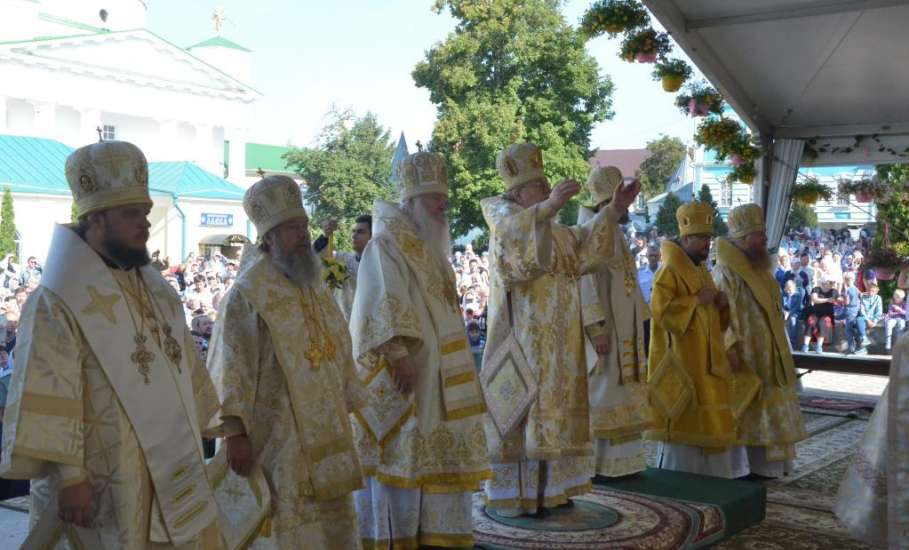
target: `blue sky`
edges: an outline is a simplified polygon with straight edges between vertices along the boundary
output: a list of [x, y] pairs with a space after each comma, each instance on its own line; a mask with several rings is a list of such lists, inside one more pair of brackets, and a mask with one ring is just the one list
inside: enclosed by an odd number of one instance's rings
[[[432, 12], [432, 0], [342, 0], [337, 2], [272, 0], [155, 0], [148, 3], [148, 28], [184, 48], [214, 35], [210, 14], [222, 6], [228, 20], [221, 35], [253, 50], [253, 86], [264, 94], [254, 105], [254, 118], [250, 131], [250, 141], [278, 144], [311, 145], [323, 124], [325, 114], [333, 107], [351, 108], [360, 115], [371, 110], [395, 136], [403, 130], [411, 146], [416, 140], [429, 141], [436, 114], [426, 91], [415, 86], [410, 75], [415, 64], [424, 57], [424, 53], [454, 29], [454, 21], [447, 15]], [[601, 37], [589, 42], [588, 49], [615, 83], [614, 119], [600, 124], [592, 133], [591, 148], [636, 148], [663, 133], [689, 140], [694, 125], [673, 107], [674, 94], [666, 93], [650, 77], [651, 65], [629, 64], [616, 58], [619, 41]], [[590, 0], [569, 0], [562, 10], [570, 23], [577, 23]]]

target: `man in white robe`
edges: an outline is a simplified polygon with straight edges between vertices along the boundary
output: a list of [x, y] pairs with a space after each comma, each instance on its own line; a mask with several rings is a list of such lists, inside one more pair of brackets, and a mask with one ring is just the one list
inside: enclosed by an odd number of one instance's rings
[[104, 549], [134, 549], [186, 547], [220, 548], [216, 504], [204, 470], [202, 437], [219, 435], [212, 423], [219, 407], [212, 383], [194, 348], [177, 295], [151, 265], [147, 247], [151, 201], [148, 191], [148, 169], [143, 153], [130, 143], [111, 141], [79, 148], [66, 161], [66, 175], [80, 215], [78, 225], [56, 227], [43, 282], [26, 303], [21, 320], [6, 416], [0, 476], [32, 480], [29, 546]]
[[352, 418], [368, 486], [355, 494], [364, 548], [473, 547], [472, 494], [490, 474], [483, 425], [485, 408], [459, 308], [453, 272], [447, 260], [450, 249], [446, 212], [448, 188], [445, 161], [440, 155], [420, 151], [407, 157], [400, 165], [401, 204], [376, 201], [373, 214], [374, 236], [363, 253], [350, 327], [360, 378], [367, 386], [369, 403]]
[[320, 260], [310, 246], [308, 219], [298, 185], [286, 176], [269, 176], [253, 184], [244, 195], [244, 208], [261, 238], [259, 249], [247, 249], [237, 280], [222, 302], [209, 350], [208, 366], [223, 403], [222, 419], [231, 436], [227, 438], [227, 459], [231, 468], [242, 477], [249, 474], [254, 464], [261, 466], [271, 492], [272, 515], [252, 544], [252, 548], [351, 549], [360, 545], [351, 492], [362, 486], [362, 477], [348, 416], [365, 398], [354, 370], [348, 333], [342, 316], [320, 276]]
[[897, 342], [893, 350], [890, 372], [890, 382], [879, 400], [863, 438], [841, 484], [833, 511], [853, 536], [875, 546], [897, 550], [909, 549], [909, 336], [903, 336]]
[[333, 294], [345, 318], [349, 322], [357, 287], [357, 279], [360, 261], [364, 250], [367, 244], [372, 237], [372, 215], [364, 214], [356, 218], [351, 232], [353, 252], [339, 251], [334, 250], [332, 237], [337, 227], [337, 222], [330, 219], [323, 227], [323, 235], [318, 238], [314, 244], [316, 252], [323, 255], [330, 254], [346, 268], [347, 279], [338, 287], [334, 289]]
[[[587, 354], [591, 431], [594, 438], [595, 466], [597, 475], [608, 477], [626, 476], [645, 470], [647, 466], [642, 434], [652, 423], [646, 388], [646, 359], [644, 349], [644, 322], [651, 316], [637, 282], [637, 272], [633, 256], [621, 231], [614, 231], [615, 247], [611, 260], [596, 273], [584, 276], [581, 281], [582, 317], [589, 343]], [[577, 223], [582, 224], [611, 202], [615, 190], [624, 181], [621, 173], [616, 167], [599, 167], [592, 171], [587, 183], [592, 199], [590, 206], [581, 206]], [[627, 216], [618, 222], [627, 223]]]
[[[542, 151], [532, 143], [511, 144], [497, 159], [497, 168], [506, 185], [506, 194], [482, 200], [481, 204], [490, 232], [490, 260], [491, 286], [488, 337], [481, 378], [493, 417], [486, 430], [493, 476], [486, 484], [487, 508], [503, 516], [540, 515], [553, 506], [570, 505], [570, 497], [588, 492], [593, 472], [585, 346], [581, 314], [580, 277], [600, 269], [614, 255], [616, 223], [637, 195], [639, 184], [623, 185], [615, 192], [615, 200], [581, 226], [564, 226], [555, 221], [557, 214], [580, 189], [580, 183], [565, 179], [552, 190], [543, 170]], [[511, 372], [504, 380], [497, 373], [507, 373], [514, 362], [506, 359], [520, 354], [525, 359], [532, 378], [520, 386], [539, 388], [531, 403], [516, 406], [511, 413], [500, 415], [497, 410], [511, 410], [513, 401], [525, 399]]]

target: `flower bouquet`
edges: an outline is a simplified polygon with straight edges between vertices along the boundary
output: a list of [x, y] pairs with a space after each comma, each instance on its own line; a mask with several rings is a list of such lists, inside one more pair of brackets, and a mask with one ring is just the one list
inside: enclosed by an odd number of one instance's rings
[[674, 92], [679, 90], [684, 82], [690, 78], [692, 74], [692, 69], [685, 61], [678, 59], [669, 60], [657, 63], [652, 73], [653, 79], [661, 81], [664, 91], [670, 92]]
[[648, 25], [650, 21], [649, 15], [641, 3], [637, 0], [599, 0], [590, 7], [582, 18], [580, 27], [582, 32], [587, 36], [592, 37], [598, 36], [604, 32], [612, 36], [628, 30], [640, 28]]
[[350, 276], [345, 265], [334, 258], [330, 256], [321, 256], [323, 268], [322, 276], [325, 283], [332, 289], [341, 289]]
[[651, 28], [648, 28], [631, 34], [627, 34], [622, 43], [619, 57], [630, 62], [637, 61], [641, 63], [652, 63], [656, 61], [658, 57], [663, 57], [671, 51], [671, 46], [669, 35], [664, 32], [658, 32]]
[[723, 107], [723, 96], [711, 86], [705, 82], [700, 82], [687, 85], [685, 93], [678, 95], [675, 102], [676, 106], [681, 110], [683, 114], [693, 117], [700, 117], [712, 114], [721, 115]]
[[812, 176], [807, 176], [802, 181], [795, 184], [790, 194], [791, 199], [802, 204], [809, 205], [815, 204], [821, 199], [828, 201], [832, 199], [833, 194], [829, 187], [820, 183], [818, 179]]

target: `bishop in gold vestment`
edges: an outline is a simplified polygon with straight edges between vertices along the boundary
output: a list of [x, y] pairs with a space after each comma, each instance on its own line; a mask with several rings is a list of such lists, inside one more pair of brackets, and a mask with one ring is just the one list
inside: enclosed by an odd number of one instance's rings
[[78, 225], [56, 227], [42, 284], [26, 303], [21, 320], [5, 423], [0, 476], [32, 480], [29, 546], [48, 548], [135, 549], [185, 547], [220, 548], [216, 505], [204, 470], [201, 437], [219, 435], [215, 422], [218, 404], [212, 383], [196, 352], [176, 294], [151, 265], [147, 250], [149, 198], [147, 165], [143, 153], [126, 142], [102, 142], [78, 149], [67, 159], [66, 174], [80, 214]]
[[489, 361], [513, 334], [534, 375], [539, 392], [522, 421], [505, 434], [490, 420], [486, 430], [494, 477], [485, 486], [488, 507], [503, 515], [536, 514], [543, 508], [567, 504], [569, 497], [589, 491], [593, 468], [585, 346], [581, 315], [580, 276], [600, 269], [614, 254], [616, 223], [636, 193], [636, 186], [623, 186], [616, 195], [618, 199], [580, 226], [562, 226], [554, 220], [559, 210], [581, 188], [577, 182], [563, 181], [551, 193], [543, 169], [542, 152], [533, 143], [514, 144], [500, 155], [496, 165], [508, 188], [506, 195], [484, 199], [481, 204], [490, 232], [491, 285], [488, 333], [483, 370], [495, 368]]
[[[581, 283], [582, 311], [583, 322], [589, 341], [587, 356], [591, 431], [595, 441], [596, 474], [609, 477], [625, 476], [642, 471], [647, 467], [642, 435], [652, 421], [646, 388], [646, 358], [644, 350], [644, 321], [650, 318], [649, 309], [638, 286], [635, 262], [622, 231], [615, 231], [613, 255], [607, 264], [595, 273], [583, 277]], [[592, 171], [587, 183], [593, 203], [580, 209], [578, 223], [583, 224], [611, 201], [615, 190], [624, 181], [621, 173], [616, 167], [598, 167]]]
[[741, 368], [756, 373], [761, 382], [760, 389], [737, 421], [737, 442], [746, 447], [750, 472], [767, 477], [779, 477], [791, 472], [795, 455], [795, 443], [807, 437], [796, 388], [796, 373], [784, 324], [780, 288], [771, 271], [762, 209], [753, 203], [735, 207], [728, 216], [729, 237], [717, 239], [717, 262], [713, 276], [719, 290], [727, 294], [730, 305], [730, 323], [725, 342], [727, 348], [741, 364]]
[[227, 438], [228, 463], [239, 475], [247, 475], [252, 464], [260, 465], [271, 490], [272, 514], [251, 544], [252, 548], [311, 549], [346, 550], [360, 545], [351, 493], [363, 484], [348, 415], [366, 399], [354, 372], [350, 342], [342, 315], [320, 277], [319, 260], [309, 243], [308, 220], [297, 183], [284, 176], [268, 176], [248, 188], [243, 206], [262, 237], [260, 249], [247, 249], [237, 280], [222, 302], [209, 350], [208, 365], [223, 403], [222, 417], [226, 429], [235, 436]]
[[456, 296], [454, 274], [446, 258], [450, 250], [446, 210], [448, 189], [445, 162], [440, 155], [421, 151], [405, 158], [400, 166], [401, 204], [376, 201], [373, 214], [373, 237], [363, 253], [350, 326], [360, 379], [367, 385], [369, 403], [352, 418], [368, 485], [355, 495], [365, 549], [410, 549], [422, 546], [473, 547], [472, 494], [490, 474], [482, 421], [485, 409]]
[[648, 388], [653, 406], [653, 428], [646, 434], [648, 438], [661, 442], [660, 467], [722, 477], [733, 478], [747, 475], [747, 460], [741, 447], [736, 445], [736, 433], [729, 388], [731, 375], [724, 343], [724, 331], [729, 325], [728, 303], [722, 293], [718, 292], [703, 262], [708, 258], [714, 212], [709, 204], [695, 202], [682, 205], [676, 213], [681, 235], [678, 241], [664, 240], [661, 248], [663, 263], [655, 276], [651, 302], [652, 321], [649, 359]]

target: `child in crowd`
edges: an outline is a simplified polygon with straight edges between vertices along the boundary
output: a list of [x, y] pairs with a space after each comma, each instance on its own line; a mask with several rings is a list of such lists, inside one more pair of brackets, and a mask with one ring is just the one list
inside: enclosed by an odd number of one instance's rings
[[904, 290], [900, 289], [896, 289], [893, 293], [892, 300], [887, 312], [885, 326], [885, 337], [886, 335], [885, 347], [888, 351], [892, 349], [892, 342], [895, 331], [897, 337], [906, 329], [906, 305], [905, 301], [906, 295]]

